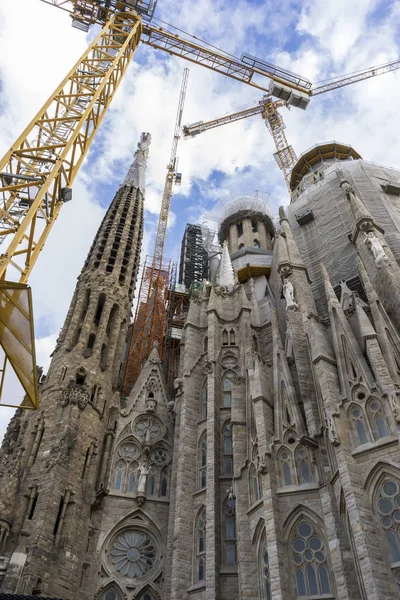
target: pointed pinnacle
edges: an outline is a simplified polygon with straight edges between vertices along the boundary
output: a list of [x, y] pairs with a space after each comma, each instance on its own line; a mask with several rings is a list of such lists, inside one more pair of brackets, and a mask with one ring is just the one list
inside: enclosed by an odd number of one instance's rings
[[370, 280], [367, 272], [364, 265], [361, 260], [359, 256], [356, 257], [357, 262], [358, 270], [364, 286], [368, 299], [370, 303], [376, 301], [378, 298], [377, 294]]

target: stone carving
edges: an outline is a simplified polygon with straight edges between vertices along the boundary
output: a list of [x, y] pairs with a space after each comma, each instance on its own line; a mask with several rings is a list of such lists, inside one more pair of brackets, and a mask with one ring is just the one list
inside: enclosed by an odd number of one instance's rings
[[66, 406], [70, 403], [73, 405], [78, 405], [81, 411], [85, 409], [89, 401], [90, 395], [88, 387], [84, 384], [76, 384], [72, 378], [68, 385], [62, 392], [61, 405]]
[[386, 262], [388, 258], [385, 252], [383, 242], [375, 235], [373, 231], [370, 231], [364, 234], [364, 242], [369, 248], [374, 255], [375, 263], [379, 268], [382, 262]]
[[146, 407], [146, 412], [150, 413], [154, 413], [156, 411], [157, 405], [158, 404], [156, 399], [153, 397], [149, 397], [151, 396], [147, 397], [145, 401]]
[[151, 468], [147, 466], [143, 463], [141, 463], [138, 468], [139, 479], [138, 480], [138, 494], [144, 494], [146, 489], [147, 476]]
[[294, 299], [294, 289], [293, 285], [289, 280], [285, 278], [283, 281], [283, 292], [286, 302], [286, 306], [287, 310], [297, 310], [298, 306]]
[[395, 419], [397, 423], [400, 423], [400, 393], [396, 392], [392, 392], [389, 397], [390, 403]]
[[326, 426], [328, 434], [328, 437], [332, 445], [336, 446], [340, 444], [340, 442], [336, 425], [333, 415], [326, 417]]

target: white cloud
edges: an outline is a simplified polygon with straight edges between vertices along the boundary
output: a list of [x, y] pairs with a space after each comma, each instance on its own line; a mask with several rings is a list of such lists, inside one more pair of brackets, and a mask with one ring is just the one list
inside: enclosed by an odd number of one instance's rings
[[[151, 131], [152, 137], [148, 167], [146, 203], [146, 225], [142, 256], [151, 253], [170, 151], [183, 66], [189, 66], [190, 74], [183, 121], [187, 123], [213, 118], [260, 99], [262, 92], [141, 44], [116, 96], [74, 187], [74, 200], [65, 206], [36, 265], [31, 278], [38, 336], [38, 363], [47, 366], [50, 352], [69, 305], [76, 279], [104, 211], [99, 205], [97, 194], [102, 184], [118, 184], [129, 165], [141, 131]], [[243, 0], [187, 0], [183, 3], [162, 0], [157, 9], [158, 16], [237, 55], [245, 51], [267, 58], [314, 81], [395, 59], [399, 55], [398, 34], [400, 7], [395, 2], [374, 20], [373, 14], [386, 4], [377, 0], [308, 0], [302, 2], [266, 0], [257, 4]], [[71, 27], [68, 15], [37, 0], [2, 3], [0, 10], [0, 152], [9, 147], [87, 46], [85, 35]], [[259, 191], [270, 193], [272, 208], [288, 201], [285, 184], [273, 158], [274, 145], [260, 116], [208, 132], [178, 145], [179, 169], [183, 175], [182, 187], [173, 191], [184, 195], [184, 200], [173, 199], [166, 250], [178, 257], [181, 232], [185, 222], [199, 220], [209, 207], [209, 201], [231, 194]], [[315, 143], [333, 139], [351, 143], [365, 158], [390, 165], [400, 166], [400, 142], [397, 135], [400, 123], [396, 100], [400, 91], [400, 74], [391, 74], [312, 99], [308, 111], [282, 110], [288, 140], [299, 154]], [[10, 415], [5, 408], [0, 413], [0, 436]], [[194, 183], [198, 192], [197, 203], [193, 203]], [[222, 178], [209, 178], [217, 170]]]

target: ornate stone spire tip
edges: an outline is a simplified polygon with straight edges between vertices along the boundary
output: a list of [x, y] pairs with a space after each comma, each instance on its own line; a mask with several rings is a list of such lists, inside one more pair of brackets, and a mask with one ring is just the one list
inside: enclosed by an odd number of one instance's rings
[[151, 141], [151, 134], [146, 132], [142, 132], [135, 152], [133, 161], [126, 176], [122, 182], [121, 186], [126, 185], [132, 185], [140, 189], [140, 190], [144, 195], [145, 187], [145, 175], [149, 148]]

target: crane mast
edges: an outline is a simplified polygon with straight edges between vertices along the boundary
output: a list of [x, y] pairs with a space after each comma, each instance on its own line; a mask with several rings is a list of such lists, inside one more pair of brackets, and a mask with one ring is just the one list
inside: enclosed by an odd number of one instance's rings
[[163, 262], [164, 247], [174, 183], [179, 185], [181, 180], [181, 174], [176, 172], [177, 164], [177, 149], [179, 140], [181, 136], [181, 124], [189, 73], [189, 68], [184, 68], [180, 92], [169, 163], [167, 168], [153, 257], [146, 259], [143, 269], [131, 338], [130, 339], [126, 370], [124, 374], [122, 393], [128, 395], [140, 373], [142, 365], [147, 360], [155, 341], [161, 356], [163, 351], [163, 340], [165, 332], [169, 282], [171, 273], [171, 262]]
[[[5, 355], [0, 371], [0, 401], [3, 388], [6, 365], [10, 363], [25, 390], [24, 407], [36, 408], [38, 404], [31, 292], [26, 282], [64, 203], [71, 200], [73, 182], [122, 78], [140, 41], [152, 47], [200, 65], [265, 92], [270, 99], [250, 114], [262, 114], [276, 145], [275, 157], [286, 179], [296, 159], [293, 149], [287, 143], [282, 119], [277, 110], [278, 104], [271, 96], [278, 98], [278, 102], [305, 109], [311, 97], [400, 68], [400, 59], [313, 87], [309, 80], [245, 53], [240, 59], [209, 46], [203, 42], [179, 36], [165, 28], [150, 24], [158, 0], [41, 0], [64, 11], [71, 16], [73, 26], [87, 32], [92, 24], [100, 25], [103, 29], [0, 162], [0, 343]], [[157, 236], [157, 247], [151, 263], [151, 270], [162, 258], [168, 214], [165, 208], [176, 174], [172, 167], [167, 174], [163, 204]], [[213, 126], [237, 120], [234, 116]]]

